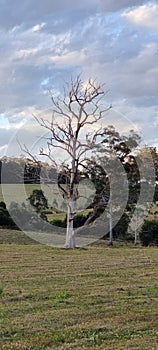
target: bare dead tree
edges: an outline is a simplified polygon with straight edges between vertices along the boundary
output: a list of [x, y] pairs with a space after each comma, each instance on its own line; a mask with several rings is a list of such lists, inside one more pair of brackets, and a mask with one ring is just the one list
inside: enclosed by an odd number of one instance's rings
[[47, 152], [43, 149], [39, 150], [41, 155], [45, 155], [50, 159], [54, 166], [57, 166], [57, 161], [52, 153], [57, 149], [69, 158], [69, 162], [67, 159], [60, 164], [67, 175], [67, 181], [65, 186], [60, 183], [60, 188], [67, 203], [67, 223], [65, 248], [75, 248], [75, 241], [73, 224], [74, 216], [76, 212], [76, 207], [77, 195], [76, 186], [79, 168], [84, 165], [87, 159], [87, 152], [90, 151], [101, 144], [104, 133], [104, 130], [101, 126], [101, 120], [105, 111], [112, 107], [111, 106], [106, 109], [101, 108], [101, 100], [105, 94], [103, 87], [94, 80], [90, 79], [84, 84], [79, 75], [75, 81], [71, 79], [71, 83], [66, 85], [63, 98], [59, 97], [55, 99], [51, 92], [51, 97], [53, 105], [53, 109], [52, 120], [50, 121], [40, 117], [34, 116], [38, 123], [48, 131], [49, 135], [47, 139]]

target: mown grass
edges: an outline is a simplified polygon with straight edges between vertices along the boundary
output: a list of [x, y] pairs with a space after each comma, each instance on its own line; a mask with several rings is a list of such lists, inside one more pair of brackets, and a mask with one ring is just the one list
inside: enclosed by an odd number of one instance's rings
[[[59, 210], [60, 211], [65, 210], [65, 205], [63, 210], [62, 205], [64, 201], [61, 192], [60, 192], [57, 184], [2, 184], [4, 185], [0, 185], [0, 201], [5, 201], [9, 206], [12, 201], [19, 203], [25, 202], [28, 197], [32, 194], [33, 190], [38, 189], [42, 189], [46, 198], [47, 198], [49, 207], [55, 206], [57, 211]], [[77, 204], [78, 208], [82, 209], [86, 208], [86, 206], [87, 200], [92, 193], [94, 193], [89, 187], [83, 184], [80, 188], [79, 191], [80, 197], [77, 202]]]
[[4, 228], [0, 228], [0, 244], [18, 244], [22, 245], [23, 244], [38, 244], [38, 242], [32, 239], [23, 232], [19, 230], [16, 230]]
[[[11, 202], [15, 202], [21, 205], [24, 201], [27, 205], [28, 203], [28, 197], [32, 194], [33, 190], [38, 189], [42, 189], [48, 201], [48, 202], [49, 210], [48, 208], [49, 213], [47, 215], [47, 210], [46, 212], [47, 218], [49, 222], [53, 220], [64, 220], [66, 216], [66, 209], [61, 207], [63, 202], [64, 202], [63, 198], [59, 192], [57, 186], [58, 185], [50, 184], [41, 184], [43, 185], [37, 184], [4, 184], [1, 186], [0, 184], [0, 202], [4, 201], [9, 209], [10, 205]], [[79, 211], [83, 213], [83, 215], [88, 213], [92, 211], [91, 209], [87, 209], [83, 210], [83, 209]], [[55, 209], [54, 212], [52, 208], [53, 204], [53, 200], [57, 200], [57, 207], [53, 208]]]
[[7, 350], [13, 349], [40, 350], [69, 350], [73, 349], [126, 350], [158, 350], [158, 248], [125, 247], [110, 248], [106, 246], [90, 247], [83, 249], [70, 250], [58, 249], [40, 245], [28, 245], [2, 244], [0, 248], [0, 303], [0, 349]]
[[13, 201], [19, 203], [25, 201], [25, 197], [22, 196], [22, 189], [24, 188], [26, 192], [26, 198], [29, 197], [33, 190], [41, 188], [39, 184], [25, 184], [27, 185], [21, 184], [2, 184], [4, 185], [0, 185], [0, 201], [4, 201], [8, 203], [6, 204], [10, 204]]

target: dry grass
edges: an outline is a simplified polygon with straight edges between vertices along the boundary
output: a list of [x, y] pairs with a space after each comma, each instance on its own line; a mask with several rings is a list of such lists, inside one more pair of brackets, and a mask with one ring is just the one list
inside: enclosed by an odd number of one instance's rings
[[89, 349], [108, 350], [158, 350], [158, 248], [115, 247], [111, 248], [101, 246], [72, 250], [54, 249], [50, 247], [39, 245], [26, 245], [2, 244], [0, 248], [0, 297], [1, 303], [0, 310], [1, 314], [0, 321], [0, 349], [7, 350], [45, 350], [73, 350]]
[[0, 244], [34, 244], [39, 244], [37, 243], [39, 242], [35, 241], [28, 236], [26, 234], [19, 230], [13, 230], [4, 228], [0, 228]]

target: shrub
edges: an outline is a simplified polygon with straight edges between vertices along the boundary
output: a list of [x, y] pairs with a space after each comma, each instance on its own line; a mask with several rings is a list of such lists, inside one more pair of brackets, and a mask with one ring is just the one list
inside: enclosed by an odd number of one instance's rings
[[139, 238], [140, 236], [140, 240], [143, 246], [154, 245], [158, 246], [158, 220], [154, 220], [150, 221], [149, 220], [145, 220], [141, 228]]
[[32, 217], [32, 213], [28, 211], [25, 205], [26, 204], [19, 204], [15, 202], [11, 202], [9, 209], [11, 216], [18, 227], [24, 227], [25, 224], [28, 224]]
[[[90, 214], [88, 212], [88, 214], [80, 212], [81, 213], [77, 213], [74, 218], [74, 228], [80, 227], [84, 225], [85, 222]], [[50, 224], [57, 226], [66, 228], [67, 222], [67, 215], [64, 219], [60, 219], [56, 218], [50, 221]]]
[[0, 204], [0, 208], [6, 209], [6, 205], [4, 201], [1, 201]]
[[33, 190], [32, 194], [28, 197], [28, 199], [32, 207], [35, 208], [36, 212], [39, 213], [46, 209], [48, 209], [48, 203], [47, 199], [44, 194], [42, 190], [38, 189], [34, 189], [36, 190]]
[[74, 227], [77, 228], [83, 226], [89, 215], [89, 212], [88, 214], [80, 212], [81, 213], [77, 213], [77, 214], [74, 218]]
[[63, 219], [54, 219], [50, 221], [50, 224], [60, 227], [62, 227], [66, 228], [66, 223], [65, 219], [61, 220]]
[[44, 231], [42, 230], [47, 230], [47, 218], [45, 214], [43, 213], [41, 213], [37, 214], [34, 209], [31, 208], [31, 206], [24, 204], [26, 203], [19, 204], [15, 202], [11, 202], [10, 206], [9, 211], [13, 219], [17, 226], [18, 227], [25, 230], [39, 230]]
[[0, 209], [0, 226], [3, 226], [12, 228], [16, 226], [9, 214], [8, 210], [3, 207], [5, 206], [1, 206]]
[[[129, 226], [130, 219], [127, 213], [123, 213], [123, 214], [117, 223], [113, 230], [114, 237], [119, 238], [127, 238], [128, 224]], [[129, 236], [128, 237], [129, 239]]]

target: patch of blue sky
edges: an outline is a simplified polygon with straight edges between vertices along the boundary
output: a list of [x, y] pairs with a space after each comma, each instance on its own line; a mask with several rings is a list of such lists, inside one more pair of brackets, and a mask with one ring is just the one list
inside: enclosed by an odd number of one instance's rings
[[112, 33], [110, 34], [114, 34], [116, 35], [120, 34], [125, 26], [125, 24], [122, 20], [119, 12], [115, 12], [117, 13], [109, 14], [104, 14], [104, 19], [107, 25], [108, 23], [109, 27], [109, 31]]
[[4, 114], [0, 114], [0, 127], [2, 128], [6, 128], [10, 126], [10, 124], [8, 120]]

